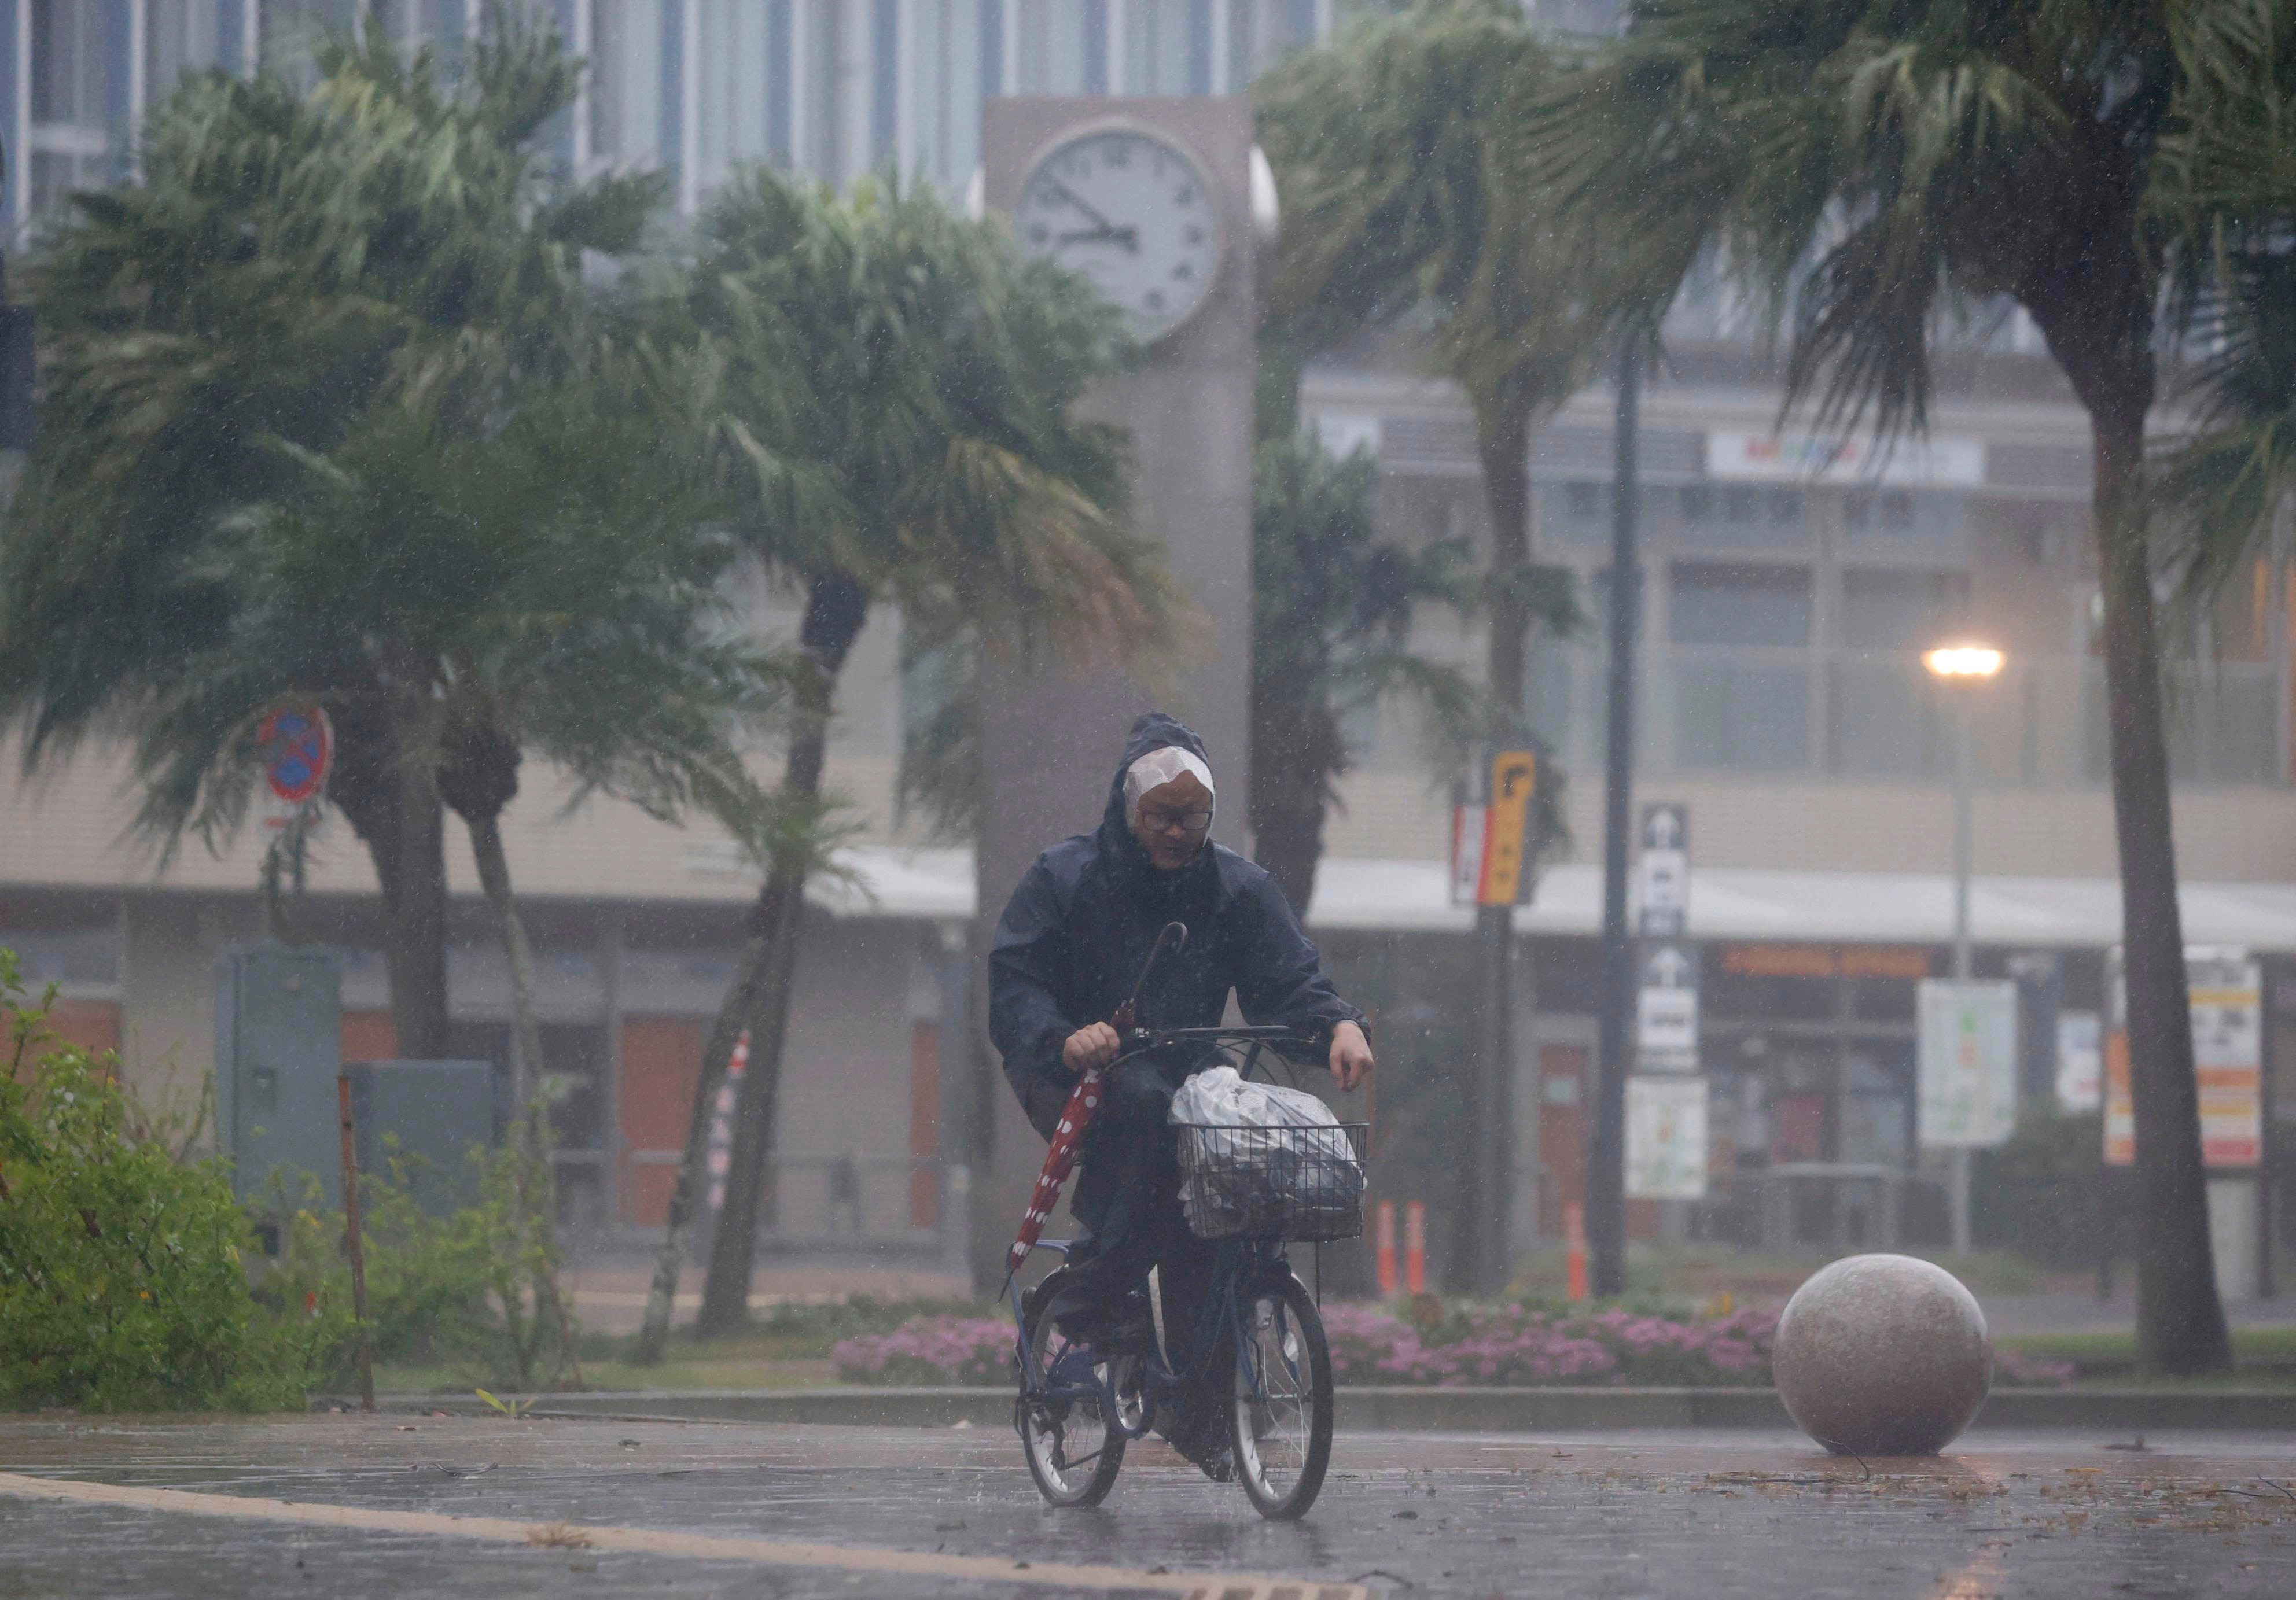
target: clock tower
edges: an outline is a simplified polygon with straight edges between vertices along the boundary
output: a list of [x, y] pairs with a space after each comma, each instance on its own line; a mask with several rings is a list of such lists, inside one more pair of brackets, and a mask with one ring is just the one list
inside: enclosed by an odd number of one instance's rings
[[984, 112], [982, 184], [987, 210], [1011, 221], [1019, 248], [1079, 272], [1118, 307], [1147, 351], [1143, 363], [1108, 382], [1088, 408], [1131, 434], [1136, 524], [1164, 546], [1168, 565], [1212, 622], [1210, 646], [1183, 665], [1169, 692], [1157, 698], [1121, 673], [1045, 663], [1032, 670], [984, 664], [980, 680], [984, 801], [978, 855], [979, 915], [972, 954], [976, 1069], [969, 1098], [975, 1278], [993, 1286], [1045, 1147], [1020, 1114], [986, 1037], [985, 965], [990, 932], [1022, 872], [1042, 849], [1096, 825], [1126, 731], [1143, 710], [1166, 708], [1203, 736], [1219, 788], [1214, 841], [1245, 851], [1251, 607], [1250, 515], [1259, 241], [1273, 233], [1274, 186], [1256, 164], [1250, 105], [1241, 98], [992, 99]]

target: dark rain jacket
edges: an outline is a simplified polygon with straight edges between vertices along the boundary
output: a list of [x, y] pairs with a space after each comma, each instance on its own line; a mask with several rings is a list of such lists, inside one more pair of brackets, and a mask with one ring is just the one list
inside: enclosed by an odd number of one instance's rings
[[997, 925], [990, 958], [990, 1032], [1014, 1092], [1038, 1134], [1048, 1139], [1076, 1078], [1061, 1059], [1068, 1035], [1093, 1022], [1106, 1020], [1128, 996], [1161, 927], [1173, 919], [1186, 924], [1191, 936], [1179, 957], [1163, 957], [1141, 995], [1138, 1021], [1155, 1027], [1210, 1027], [1220, 1024], [1232, 989], [1247, 1021], [1324, 1037], [1342, 1019], [1363, 1023], [1363, 1014], [1341, 999], [1324, 973], [1318, 951], [1265, 869], [1209, 841], [1190, 866], [1170, 874], [1157, 869], [1127, 826], [1122, 777], [1131, 763], [1155, 748], [1177, 745], [1210, 762], [1197, 736], [1170, 717], [1151, 712], [1135, 724], [1096, 831], [1075, 836], [1041, 854], [1023, 876]]

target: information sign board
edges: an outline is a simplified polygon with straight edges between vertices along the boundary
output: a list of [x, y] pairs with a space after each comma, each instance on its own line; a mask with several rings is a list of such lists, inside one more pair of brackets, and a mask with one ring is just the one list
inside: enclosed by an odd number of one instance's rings
[[1636, 1063], [1643, 1071], [1687, 1073], [1699, 1070], [1699, 1012], [1700, 951], [1695, 945], [1675, 941], [1650, 941], [1643, 948], [1636, 1010]]
[[1703, 1077], [1637, 1077], [1628, 1080], [1626, 1100], [1626, 1193], [1630, 1198], [1697, 1199], [1707, 1194], [1709, 1086]]
[[1990, 1147], [2005, 1140], [2014, 1128], [2016, 1086], [2016, 987], [2006, 981], [1955, 981], [1923, 979], [1917, 987], [1919, 1140], [1927, 1148]]
[[1638, 907], [1638, 931], [1646, 937], [1678, 938], [1686, 929], [1688, 894], [1688, 816], [1686, 805], [1661, 802], [1644, 807], [1642, 824]]

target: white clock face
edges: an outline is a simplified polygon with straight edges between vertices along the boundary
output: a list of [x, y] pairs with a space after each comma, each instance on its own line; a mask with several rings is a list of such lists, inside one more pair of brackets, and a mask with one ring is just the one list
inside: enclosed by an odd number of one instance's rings
[[1195, 164], [1169, 143], [1136, 129], [1110, 129], [1084, 135], [1059, 145], [1039, 162], [1024, 184], [1013, 218], [1021, 249], [1080, 273], [1125, 314], [1133, 334], [1144, 341], [1159, 339], [1187, 318], [1209, 295], [1222, 259], [1218, 207]]

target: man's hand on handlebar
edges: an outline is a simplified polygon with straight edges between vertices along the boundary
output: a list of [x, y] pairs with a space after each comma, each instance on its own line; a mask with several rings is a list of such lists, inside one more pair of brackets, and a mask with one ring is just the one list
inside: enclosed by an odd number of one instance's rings
[[1329, 1067], [1340, 1090], [1351, 1090], [1368, 1079], [1374, 1069], [1375, 1060], [1367, 1039], [1358, 1024], [1351, 1021], [1341, 1021], [1334, 1026], [1329, 1054]]
[[1073, 1073], [1080, 1076], [1086, 1071], [1109, 1065], [1120, 1052], [1122, 1041], [1117, 1030], [1107, 1022], [1095, 1022], [1076, 1031], [1064, 1042], [1062, 1056], [1064, 1064]]

